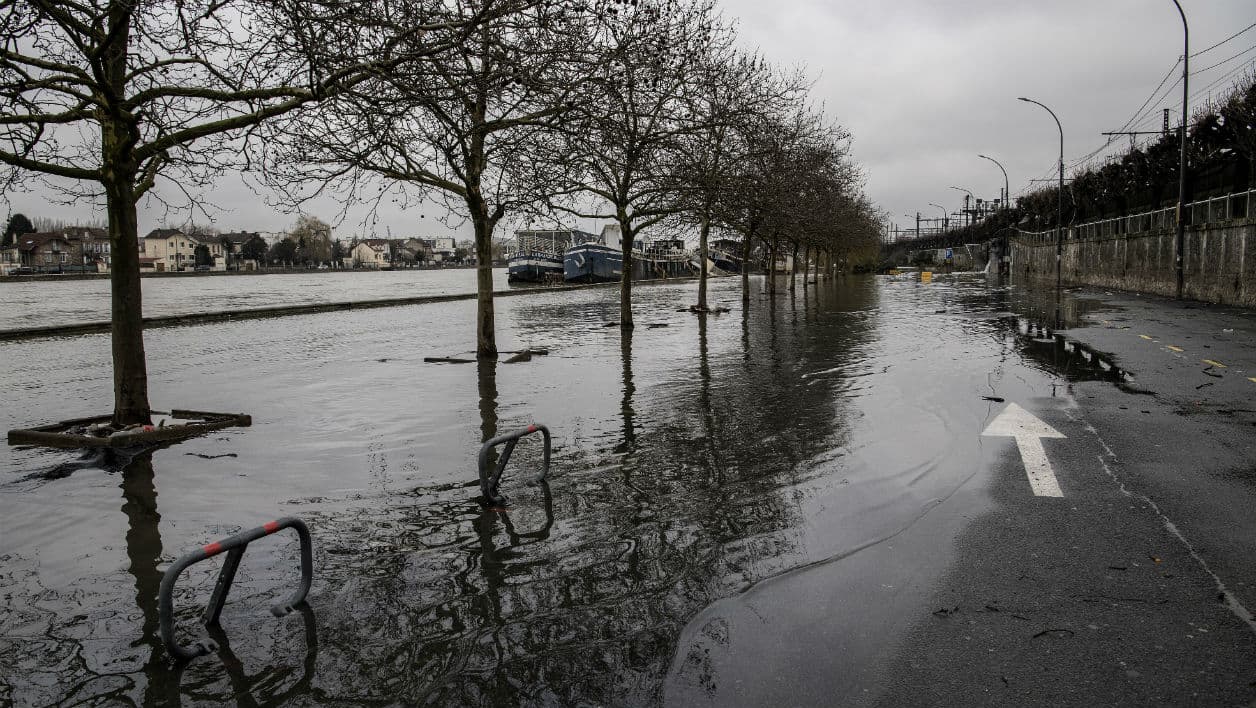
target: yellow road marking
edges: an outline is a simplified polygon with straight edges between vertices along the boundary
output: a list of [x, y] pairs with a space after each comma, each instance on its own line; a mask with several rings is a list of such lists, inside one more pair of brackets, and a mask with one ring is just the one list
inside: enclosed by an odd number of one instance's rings
[[1219, 362], [1212, 360], [1206, 359], [1201, 361], [1205, 363], [1218, 368], [1228, 368], [1227, 366]]
[[1174, 346], [1170, 345], [1166, 345], [1166, 348], [1172, 351], [1177, 352], [1182, 352], [1185, 351], [1181, 348]]
[[1153, 338], [1147, 335], [1144, 335], [1140, 334], [1139, 337], [1145, 340], [1151, 341]]

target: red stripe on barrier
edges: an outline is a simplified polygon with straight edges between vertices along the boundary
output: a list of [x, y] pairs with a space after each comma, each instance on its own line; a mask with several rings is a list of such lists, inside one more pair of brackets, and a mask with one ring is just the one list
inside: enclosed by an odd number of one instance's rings
[[203, 549], [207, 556], [214, 556], [222, 551], [222, 547], [220, 543], [216, 542], [204, 546]]
[[527, 433], [532, 433], [537, 431], [537, 429], [536, 425], [530, 425], [527, 429]]
[[264, 524], [263, 527], [267, 534], [271, 534], [275, 532], [279, 529], [279, 525], [278, 521], [271, 521]]

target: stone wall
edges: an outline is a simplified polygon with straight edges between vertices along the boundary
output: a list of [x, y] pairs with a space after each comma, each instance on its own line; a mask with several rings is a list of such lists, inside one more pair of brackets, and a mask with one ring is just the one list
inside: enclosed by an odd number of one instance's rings
[[[1151, 293], [1172, 297], [1176, 296], [1176, 275], [1174, 257], [1175, 231], [1170, 228], [1140, 232], [1079, 238], [1071, 231], [1065, 239], [1062, 262], [1062, 279], [1065, 285], [1083, 285]], [[1240, 219], [1186, 228], [1184, 265], [1185, 297], [1208, 302], [1256, 307], [1256, 219]], [[1040, 236], [1024, 235], [1011, 239], [1011, 272], [1014, 278], [1054, 282], [1056, 250], [1053, 234]]]

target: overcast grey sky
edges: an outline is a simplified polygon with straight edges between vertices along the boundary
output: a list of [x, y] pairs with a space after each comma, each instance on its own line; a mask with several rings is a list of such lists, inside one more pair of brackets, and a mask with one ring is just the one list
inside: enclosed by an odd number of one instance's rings
[[[724, 0], [727, 13], [740, 19], [742, 36], [778, 63], [804, 63], [817, 79], [815, 94], [826, 102], [829, 113], [854, 134], [854, 155], [866, 168], [868, 193], [901, 226], [909, 220], [903, 214], [940, 215], [932, 201], [954, 210], [962, 205], [963, 194], [947, 187], [962, 186], [985, 198], [997, 198], [1004, 179], [996, 166], [976, 155], [993, 156], [1007, 168], [1013, 197], [1025, 189], [1031, 179], [1054, 176], [1060, 135], [1047, 111], [1015, 99], [1027, 95], [1053, 108], [1063, 125], [1066, 166], [1105, 144], [1101, 132], [1119, 130], [1159, 84], [1182, 53], [1182, 25], [1172, 0], [1073, 0], [980, 2], [933, 2], [922, 0], [859, 2]], [[1251, 0], [1181, 0], [1191, 26], [1192, 54], [1256, 23], [1256, 3]], [[1192, 73], [1249, 49], [1246, 54], [1191, 78], [1191, 93], [1256, 60], [1256, 28], [1192, 60]], [[1180, 115], [1181, 85], [1148, 107], [1152, 114], [1140, 129], [1160, 129], [1161, 106], [1174, 108], [1173, 121]], [[1120, 139], [1095, 159], [1127, 150], [1129, 139]], [[1237, 73], [1212, 89], [1213, 95], [1239, 77]]]
[[[958, 210], [964, 196], [949, 185], [963, 186], [986, 198], [997, 198], [1003, 179], [996, 166], [976, 156], [981, 152], [1000, 160], [1009, 172], [1012, 195], [1025, 191], [1031, 179], [1054, 176], [1058, 137], [1052, 118], [1039, 107], [1016, 101], [1023, 94], [1051, 106], [1064, 125], [1066, 165], [1105, 145], [1102, 131], [1118, 130], [1132, 117], [1177, 61], [1182, 49], [1182, 26], [1172, 0], [1073, 0], [985, 2], [827, 2], [820, 0], [723, 0], [724, 13], [738, 21], [742, 39], [779, 65], [804, 65], [816, 82], [814, 94], [831, 116], [854, 134], [853, 155], [866, 169], [868, 194], [900, 225], [907, 225], [905, 214], [939, 215], [930, 201]], [[1192, 106], [1220, 92], [1256, 63], [1256, 27], [1192, 59]], [[210, 198], [223, 209], [214, 210], [214, 227], [280, 232], [294, 222], [295, 216], [277, 211], [247, 189], [238, 176], [226, 176]], [[1191, 24], [1192, 54], [1256, 23], [1256, 3], [1251, 0], [1182, 0]], [[371, 233], [402, 236], [450, 234], [438, 221], [438, 207], [383, 212], [375, 226], [362, 226], [357, 213], [336, 228], [338, 238]], [[13, 212], [71, 220], [104, 220], [90, 205], [53, 206], [35, 194], [8, 194]], [[1182, 90], [1170, 75], [1138, 129], [1159, 129], [1161, 106], [1173, 108], [1176, 123]], [[141, 234], [161, 224], [166, 214], [150, 206], [141, 210]], [[332, 221], [338, 207], [328, 203], [309, 209], [316, 216]], [[1094, 159], [1122, 152], [1129, 140], [1120, 138]], [[466, 226], [452, 232], [462, 238], [471, 235]]]

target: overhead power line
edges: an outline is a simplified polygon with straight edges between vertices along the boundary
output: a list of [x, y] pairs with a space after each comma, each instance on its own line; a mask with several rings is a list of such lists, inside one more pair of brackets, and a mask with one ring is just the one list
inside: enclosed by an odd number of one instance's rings
[[1191, 72], [1192, 76], [1205, 72], [1218, 67], [1244, 55], [1256, 50], [1256, 44], [1244, 50], [1212, 65]]
[[1225, 44], [1243, 34], [1256, 27], [1256, 23], [1252, 24], [1221, 41], [1204, 49], [1198, 51], [1190, 55], [1191, 58], [1194, 58], [1210, 51]]
[[1133, 116], [1124, 123], [1117, 131], [1123, 131], [1128, 129], [1132, 123], [1138, 120], [1143, 111], [1152, 101], [1177, 68], [1182, 62], [1180, 57], [1168, 71], [1158, 85], [1149, 95], [1142, 105], [1134, 112]]

